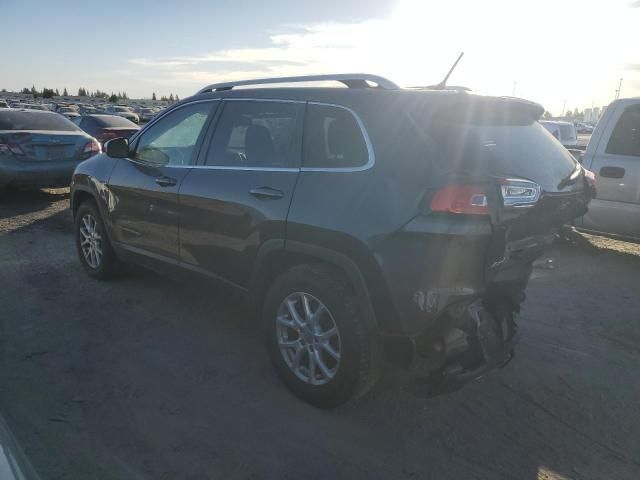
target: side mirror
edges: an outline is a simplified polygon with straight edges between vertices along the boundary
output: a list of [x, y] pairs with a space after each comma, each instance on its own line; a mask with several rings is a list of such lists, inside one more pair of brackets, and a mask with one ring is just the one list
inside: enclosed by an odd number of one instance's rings
[[127, 158], [129, 154], [129, 142], [127, 138], [115, 138], [110, 140], [105, 143], [105, 151], [108, 156], [114, 158]]

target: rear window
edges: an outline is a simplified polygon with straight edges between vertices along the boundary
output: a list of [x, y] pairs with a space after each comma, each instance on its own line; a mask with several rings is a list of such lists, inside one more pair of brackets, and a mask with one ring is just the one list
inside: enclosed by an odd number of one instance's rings
[[110, 128], [122, 128], [120, 127], [129, 128], [133, 128], [138, 129], [137, 125], [129, 120], [123, 117], [117, 116], [96, 116], [92, 117], [98, 125], [103, 127]]
[[61, 115], [53, 113], [48, 113], [36, 111], [24, 112], [0, 111], [0, 130], [33, 130], [56, 131], [81, 131], [76, 125]]
[[432, 128], [428, 130], [433, 142], [437, 144], [441, 152], [435, 162], [443, 173], [464, 173], [472, 175], [491, 175], [507, 177], [518, 177], [536, 181], [546, 191], [558, 191], [558, 185], [575, 167], [575, 161], [569, 152], [541, 125], [525, 110], [520, 111], [503, 108], [475, 108], [466, 106], [462, 108], [448, 108], [435, 117]]

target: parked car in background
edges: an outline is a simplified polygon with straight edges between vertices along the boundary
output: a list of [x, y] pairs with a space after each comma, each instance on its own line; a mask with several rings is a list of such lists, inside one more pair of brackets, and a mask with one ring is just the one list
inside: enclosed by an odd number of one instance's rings
[[69, 184], [73, 171], [79, 163], [102, 151], [97, 140], [81, 130], [69, 120], [57, 113], [32, 110], [23, 110], [5, 109], [0, 111], [0, 189], [10, 186], [65, 186]]
[[41, 104], [25, 104], [24, 107], [25, 109], [34, 110], [45, 111], [49, 111], [49, 109], [45, 106]]
[[544, 120], [539, 122], [555, 137], [566, 147], [574, 147], [578, 145], [576, 129], [573, 123], [562, 121], [550, 121]]
[[6, 101], [2, 100], [0, 100], [0, 108], [10, 108], [8, 103]]
[[574, 125], [576, 125], [576, 129], [579, 134], [591, 134], [593, 131], [594, 127], [591, 126], [584, 123], [578, 123]]
[[[384, 353], [406, 368], [415, 361], [427, 366], [430, 379], [458, 386], [510, 361], [518, 337], [515, 319], [535, 261], [560, 226], [585, 212], [594, 187], [581, 165], [536, 122], [545, 109], [529, 101], [423, 89], [403, 89], [383, 78], [364, 74], [257, 80], [213, 85], [168, 108], [129, 140], [120, 138], [106, 142], [106, 152], [80, 164], [73, 175], [71, 197], [78, 257], [89, 276], [101, 279], [112, 278], [123, 261], [137, 262], [175, 275], [177, 270], [200, 273], [248, 294], [260, 314], [273, 364], [284, 382], [296, 395], [318, 406], [333, 406], [363, 394], [375, 384]], [[233, 87], [314, 81], [342, 81], [348, 88], [261, 88], [233, 90]]]
[[80, 117], [74, 121], [80, 128], [90, 135], [98, 140], [102, 145], [107, 141], [111, 139], [120, 137], [125, 138], [129, 138], [140, 130], [139, 126], [123, 117], [115, 115], [96, 114], [94, 115], [87, 115]]
[[125, 118], [137, 124], [140, 120], [137, 114], [133, 113], [130, 108], [125, 106], [114, 105], [107, 108], [106, 112], [113, 115], [117, 115]]
[[73, 112], [77, 113], [79, 109], [75, 106], [69, 105], [59, 105], [56, 111], [61, 114], [66, 113]]
[[66, 112], [62, 112], [59, 114], [70, 120], [81, 117], [81, 116], [78, 112], [74, 111], [64, 111]]
[[607, 108], [598, 123], [591, 137], [583, 159], [583, 165], [595, 173], [597, 180], [597, 197], [592, 201], [588, 212], [581, 218], [576, 220], [575, 224], [578, 228], [590, 231], [640, 239], [640, 98], [618, 99]]
[[139, 118], [140, 116], [140, 121], [144, 122], [148, 122], [155, 116], [156, 112], [154, 109], [150, 108], [144, 108], [140, 110]]

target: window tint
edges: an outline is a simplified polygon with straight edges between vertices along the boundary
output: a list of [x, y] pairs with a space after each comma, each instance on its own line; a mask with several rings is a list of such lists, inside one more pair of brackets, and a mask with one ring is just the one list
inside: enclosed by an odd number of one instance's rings
[[634, 106], [632, 107], [627, 107], [618, 121], [612, 133], [606, 149], [606, 153], [615, 155], [640, 156], [640, 106]]
[[299, 104], [280, 102], [239, 101], [228, 101], [217, 124], [206, 161], [206, 165], [245, 167], [299, 167], [300, 129], [299, 120], [303, 106]]
[[318, 105], [308, 105], [305, 122], [303, 154], [303, 166], [314, 168], [329, 168], [358, 167], [366, 164], [368, 160], [368, 150], [361, 130], [355, 118], [348, 110], [338, 107]]
[[33, 130], [56, 131], [79, 131], [80, 129], [73, 123], [61, 115], [52, 113], [35, 111], [23, 112], [3, 111], [0, 112], [0, 130]]
[[138, 143], [135, 158], [140, 161], [156, 165], [188, 165], [192, 163], [195, 145], [212, 108], [212, 102], [200, 102], [179, 108], [170, 113], [149, 128], [141, 137]]

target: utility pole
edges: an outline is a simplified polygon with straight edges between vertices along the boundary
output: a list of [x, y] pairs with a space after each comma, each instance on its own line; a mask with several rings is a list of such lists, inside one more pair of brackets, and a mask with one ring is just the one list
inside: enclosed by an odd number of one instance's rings
[[621, 92], [621, 88], [623, 80], [623, 78], [620, 78], [618, 88], [616, 91], [615, 100], [619, 99]]
[[513, 84], [512, 97], [516, 97], [515, 96], [517, 81], [514, 81]]
[[562, 107], [561, 117], [564, 117], [566, 112], [566, 104], [567, 100], [565, 99], [563, 103], [563, 109]]

